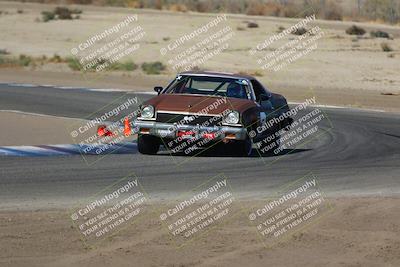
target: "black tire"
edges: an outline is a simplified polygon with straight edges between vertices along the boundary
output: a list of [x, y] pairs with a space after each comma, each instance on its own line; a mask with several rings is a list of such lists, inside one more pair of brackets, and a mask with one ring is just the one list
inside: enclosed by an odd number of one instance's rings
[[156, 155], [159, 150], [160, 146], [160, 142], [158, 138], [154, 136], [148, 135], [139, 135], [138, 138], [137, 142], [138, 146], [138, 150], [141, 154]]
[[251, 139], [248, 137], [247, 136], [246, 140], [235, 141], [234, 144], [232, 144], [234, 147], [234, 151], [235, 155], [246, 157], [250, 156], [252, 153], [252, 147], [253, 143]]

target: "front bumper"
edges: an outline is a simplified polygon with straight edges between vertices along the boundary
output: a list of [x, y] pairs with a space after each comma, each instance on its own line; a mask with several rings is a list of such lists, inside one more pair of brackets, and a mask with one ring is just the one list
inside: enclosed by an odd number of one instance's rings
[[[218, 140], [228, 139], [237, 140], [245, 140], [247, 137], [247, 133], [246, 129], [241, 127], [223, 126], [212, 126], [208, 127], [197, 125], [175, 125], [171, 123], [166, 123], [151, 121], [140, 120], [136, 120], [133, 124], [140, 134], [147, 134], [155, 136], [162, 138], [170, 139], [174, 139], [180, 137], [185, 139], [196, 138], [209, 138], [213, 139]], [[186, 132], [192, 132], [195, 134], [192, 136], [185, 136], [179, 135]], [[210, 136], [211, 133], [212, 138]]]

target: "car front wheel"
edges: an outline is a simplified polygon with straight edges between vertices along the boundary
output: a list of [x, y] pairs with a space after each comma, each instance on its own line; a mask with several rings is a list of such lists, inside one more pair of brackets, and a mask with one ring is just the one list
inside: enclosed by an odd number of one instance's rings
[[235, 141], [234, 146], [234, 152], [239, 156], [250, 156], [252, 153], [252, 147], [253, 143], [251, 139], [248, 137], [247, 136], [246, 140], [239, 141]]
[[159, 151], [160, 145], [159, 139], [154, 136], [148, 135], [140, 135], [139, 134], [137, 143], [138, 145], [138, 151], [142, 154], [147, 154], [152, 155], [156, 154]]

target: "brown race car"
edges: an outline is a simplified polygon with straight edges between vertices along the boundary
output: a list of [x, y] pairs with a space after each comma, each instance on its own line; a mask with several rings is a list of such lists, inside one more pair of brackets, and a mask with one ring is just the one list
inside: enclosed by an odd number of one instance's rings
[[158, 87], [153, 88], [159, 95], [148, 100], [141, 105], [139, 115], [134, 124], [138, 130], [138, 149], [141, 154], [156, 154], [162, 144], [170, 153], [183, 152], [187, 154], [219, 144], [239, 155], [250, 155], [254, 146], [259, 146], [270, 136], [267, 143], [271, 147], [279, 147], [279, 134], [289, 127], [293, 120], [287, 115], [289, 108], [286, 100], [283, 96], [271, 92], [253, 77], [246, 75], [210, 72], [184, 72], [177, 75], [166, 88]]

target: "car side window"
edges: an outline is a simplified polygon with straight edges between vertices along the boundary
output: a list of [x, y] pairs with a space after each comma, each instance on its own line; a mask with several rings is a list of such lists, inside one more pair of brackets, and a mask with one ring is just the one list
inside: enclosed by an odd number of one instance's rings
[[260, 95], [262, 94], [266, 94], [266, 92], [262, 85], [256, 80], [251, 80], [251, 83], [255, 94], [256, 100], [258, 103], [260, 100]]
[[168, 91], [171, 93], [176, 93], [176, 94], [180, 93], [184, 93], [184, 92], [186, 89], [186, 84], [188, 83], [188, 79], [183, 79], [176, 82], [175, 83]]

